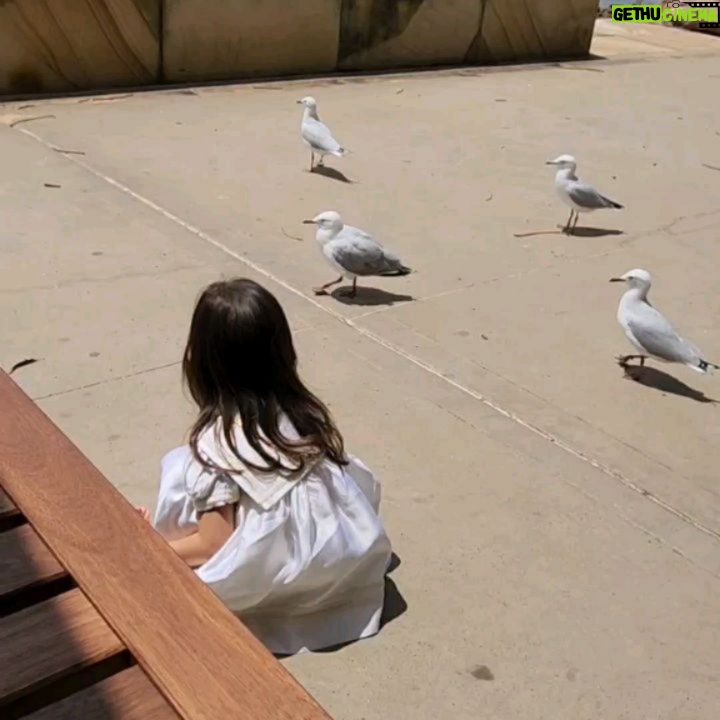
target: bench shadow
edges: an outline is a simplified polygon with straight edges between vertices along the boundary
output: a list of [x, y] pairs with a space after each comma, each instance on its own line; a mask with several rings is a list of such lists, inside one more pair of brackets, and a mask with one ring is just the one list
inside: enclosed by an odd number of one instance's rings
[[379, 306], [384, 305], [391, 306], [397, 303], [409, 302], [415, 299], [412, 295], [398, 294], [376, 288], [359, 286], [355, 297], [349, 297], [342, 294], [350, 288], [346, 287], [338, 288], [331, 293], [332, 298], [345, 305], [370, 306]]
[[[407, 603], [399, 591], [396, 584], [389, 576], [401, 563], [400, 559], [393, 551], [391, 558], [385, 577], [384, 598], [383, 609], [380, 622], [380, 632], [388, 624], [396, 619], [406, 612], [408, 608]], [[347, 642], [312, 651], [315, 653], [320, 654], [332, 653], [361, 641], [362, 640], [352, 640]], [[279, 659], [283, 659], [289, 656], [281, 655], [275, 655]]]
[[323, 165], [316, 165], [311, 174], [323, 175], [322, 176], [341, 182], [351, 184], [355, 184], [355, 182], [347, 177], [344, 173], [334, 168]]
[[616, 236], [625, 234], [623, 230], [615, 229], [601, 228], [582, 226], [578, 226], [573, 230], [572, 235], [582, 237], [593, 237]]
[[704, 393], [691, 387], [674, 377], [660, 370], [646, 365], [645, 367], [629, 366], [626, 370], [627, 377], [643, 385], [657, 390], [661, 392], [688, 398], [700, 403], [716, 403], [719, 401], [712, 398], [707, 397]]

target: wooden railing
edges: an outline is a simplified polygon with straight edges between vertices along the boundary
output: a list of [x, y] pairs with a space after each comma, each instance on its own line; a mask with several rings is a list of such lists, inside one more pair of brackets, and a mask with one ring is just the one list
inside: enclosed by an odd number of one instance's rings
[[89, 461], [4, 372], [0, 371], [0, 716], [5, 720], [24, 717], [34, 720], [327, 720], [328, 716], [280, 664], [222, 604]]

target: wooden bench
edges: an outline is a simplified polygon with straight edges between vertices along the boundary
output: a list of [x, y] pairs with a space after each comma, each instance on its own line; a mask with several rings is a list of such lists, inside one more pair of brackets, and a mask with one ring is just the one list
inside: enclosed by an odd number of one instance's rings
[[4, 372], [0, 371], [0, 717], [4, 720], [108, 720], [330, 720], [328, 716], [280, 664], [222, 604], [89, 461]]

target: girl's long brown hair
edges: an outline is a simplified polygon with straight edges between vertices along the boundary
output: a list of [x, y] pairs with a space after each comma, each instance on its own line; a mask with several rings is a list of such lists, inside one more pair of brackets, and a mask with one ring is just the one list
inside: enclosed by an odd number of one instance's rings
[[[225, 441], [233, 453], [248, 467], [263, 471], [300, 471], [311, 461], [322, 455], [338, 465], [346, 465], [343, 440], [327, 408], [303, 383], [296, 372], [297, 358], [286, 316], [276, 298], [262, 286], [247, 278], [212, 283], [202, 294], [195, 307], [183, 360], [183, 378], [200, 412], [190, 432], [190, 445], [195, 458], [206, 467], [222, 471], [199, 453], [198, 444], [200, 434], [220, 419]], [[262, 459], [266, 466], [260, 468], [241, 456], [233, 435], [234, 425], [239, 418], [248, 443]], [[290, 419], [300, 438], [291, 441], [280, 432], [280, 422], [283, 415]], [[293, 463], [289, 468], [268, 452], [261, 437]]]

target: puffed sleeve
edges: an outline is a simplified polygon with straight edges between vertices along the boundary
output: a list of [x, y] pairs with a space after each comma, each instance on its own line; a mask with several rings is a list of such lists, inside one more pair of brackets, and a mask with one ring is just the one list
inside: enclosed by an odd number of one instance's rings
[[206, 512], [213, 509], [237, 503], [240, 499], [241, 493], [240, 487], [228, 476], [223, 474], [205, 470], [188, 479], [188, 493], [198, 513]]

